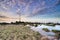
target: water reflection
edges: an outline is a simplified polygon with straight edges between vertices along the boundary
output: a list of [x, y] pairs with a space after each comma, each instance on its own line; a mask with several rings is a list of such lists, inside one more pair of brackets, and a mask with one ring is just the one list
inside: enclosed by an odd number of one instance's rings
[[[51, 31], [54, 30], [60, 30], [60, 25], [51, 26], [41, 25], [36, 26], [38, 27], [31, 26], [31, 29], [35, 31], [38, 31], [41, 35], [48, 36], [54, 36], [56, 34]], [[50, 30], [50, 32], [46, 32], [43, 30], [41, 29], [46, 28]]]

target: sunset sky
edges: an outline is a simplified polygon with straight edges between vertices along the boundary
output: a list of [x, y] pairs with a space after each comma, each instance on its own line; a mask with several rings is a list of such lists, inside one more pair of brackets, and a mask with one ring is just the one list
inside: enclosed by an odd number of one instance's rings
[[20, 14], [21, 21], [35, 22], [59, 22], [60, 24], [60, 0], [0, 0], [0, 22], [5, 22], [18, 21], [19, 20], [19, 16]]

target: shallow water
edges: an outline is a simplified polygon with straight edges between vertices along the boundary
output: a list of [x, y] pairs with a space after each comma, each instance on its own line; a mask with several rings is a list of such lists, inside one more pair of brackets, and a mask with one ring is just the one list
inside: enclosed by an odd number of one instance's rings
[[[56, 34], [52, 32], [51, 31], [52, 30], [60, 30], [60, 25], [50, 26], [43, 25], [39, 25], [36, 27], [32, 26], [31, 29], [38, 32], [42, 35], [47, 36], [54, 36]], [[46, 32], [43, 30], [42, 29], [44, 28], [48, 28], [50, 31], [51, 32]]]

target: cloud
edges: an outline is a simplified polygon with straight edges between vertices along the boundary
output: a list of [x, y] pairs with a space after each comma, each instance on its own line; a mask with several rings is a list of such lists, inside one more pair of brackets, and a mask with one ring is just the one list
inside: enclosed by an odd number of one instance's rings
[[[6, 10], [9, 11], [16, 8], [16, 13], [19, 12], [20, 14], [20, 11], [22, 15], [29, 16], [38, 14], [40, 11], [40, 14], [43, 14], [41, 12], [45, 12], [42, 10], [50, 9], [51, 8], [60, 3], [60, 1], [59, 0], [55, 1], [57, 2], [52, 4], [54, 5], [47, 6], [49, 5], [46, 5], [51, 3], [48, 3], [44, 0], [1, 0], [0, 3], [1, 6], [0, 7], [1, 7]], [[30, 10], [31, 8], [32, 10], [33, 11]], [[17, 8], [15, 7], [18, 6]], [[34, 7], [33, 8], [33, 6], [34, 6]], [[50, 10], [48, 10], [48, 11], [49, 11]]]
[[4, 21], [10, 17], [0, 15], [0, 21]]
[[5, 16], [11, 18], [17, 18], [19, 16], [15, 14], [15, 13], [7, 11], [2, 11], [1, 10], [0, 15]]
[[55, 3], [56, 7], [58, 5], [60, 5], [60, 0], [57, 0], [56, 5]]
[[5, 0], [0, 0], [0, 2], [1, 2]]
[[1, 0], [0, 5], [0, 7], [4, 9], [5, 10], [9, 10], [13, 8], [16, 4], [16, 0], [2, 0], [4, 1]]
[[1, 16], [0, 14], [0, 18], [9, 18], [5, 16]]
[[1, 15], [0, 16], [0, 22], [13, 22], [11, 21], [15, 22], [13, 21], [18, 21], [18, 18], [13, 18]]
[[[56, 1], [52, 3], [54, 4], [51, 4], [51, 5], [48, 3], [50, 6], [49, 7], [46, 3], [46, 1], [42, 1], [40, 4], [40, 6], [35, 7], [32, 12], [32, 15], [41, 14], [43, 14], [49, 11], [52, 12], [56, 11], [55, 10], [55, 8], [53, 11], [53, 7], [54, 8], [56, 4], [60, 3], [59, 0], [54, 0]], [[39, 4], [38, 3], [38, 5], [39, 5]]]

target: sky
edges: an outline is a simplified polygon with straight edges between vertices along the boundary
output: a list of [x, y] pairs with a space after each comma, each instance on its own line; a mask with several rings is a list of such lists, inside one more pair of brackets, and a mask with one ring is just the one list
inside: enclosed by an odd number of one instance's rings
[[60, 24], [60, 0], [0, 0], [0, 22], [13, 22], [11, 21], [15, 22], [13, 21], [19, 21], [19, 19], [20, 17], [21, 20], [20, 21], [24, 21], [33, 22], [59, 22]]

